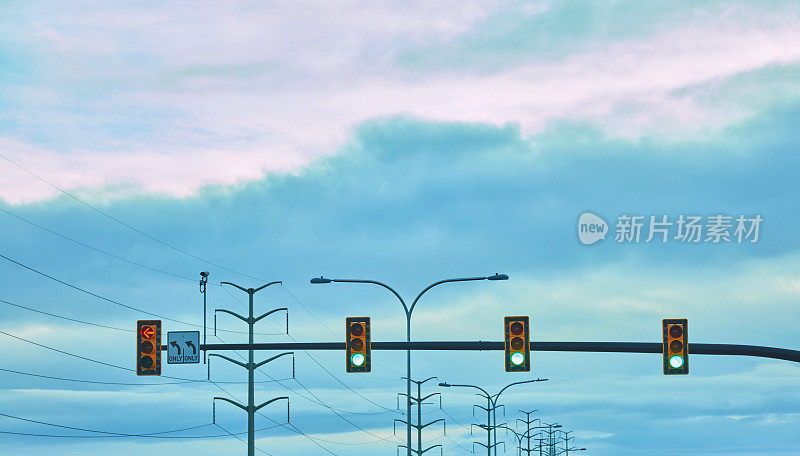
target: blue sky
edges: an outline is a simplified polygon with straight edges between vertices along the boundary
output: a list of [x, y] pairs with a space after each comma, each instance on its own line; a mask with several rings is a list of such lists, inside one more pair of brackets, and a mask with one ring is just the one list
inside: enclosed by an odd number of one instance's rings
[[[531, 315], [534, 341], [659, 341], [661, 318], [689, 318], [694, 342], [752, 344], [798, 349], [800, 249], [797, 239], [800, 157], [800, 7], [794, 2], [406, 2], [267, 4], [247, 2], [27, 3], [11, 1], [0, 8], [0, 154], [0, 254], [115, 302], [191, 323], [202, 322], [199, 271], [209, 270], [208, 307], [243, 311], [246, 294], [219, 287], [220, 280], [258, 287], [260, 279], [284, 281], [255, 295], [257, 310], [288, 306], [291, 337], [301, 341], [339, 341], [345, 316], [371, 315], [374, 340], [404, 340], [402, 309], [390, 294], [377, 287], [338, 284], [311, 286], [313, 275], [386, 280], [407, 297], [440, 278], [508, 273], [512, 280], [448, 285], [430, 291], [413, 314], [415, 340], [500, 340], [503, 315]], [[664, 377], [659, 355], [534, 352], [531, 374], [506, 374], [499, 352], [415, 353], [413, 376], [498, 389], [515, 380], [542, 377], [550, 381], [508, 390], [503, 396], [509, 424], [521, 417], [517, 409], [537, 409], [542, 421], [563, 423], [589, 455], [792, 455], [799, 443], [800, 366], [772, 360], [693, 355], [690, 375]], [[211, 383], [139, 378], [131, 371], [81, 360], [0, 333], [0, 413], [30, 420], [119, 433], [149, 433], [206, 425], [170, 435], [190, 438], [75, 438], [0, 434], [0, 448], [11, 454], [156, 454], [239, 455], [247, 449], [232, 437], [191, 438], [225, 432], [211, 423], [211, 400], [227, 392], [243, 400], [246, 388], [242, 370], [215, 359]], [[258, 420], [258, 447], [270, 454], [391, 454], [402, 440], [391, 429], [405, 366], [402, 353], [374, 352], [375, 367], [369, 375], [345, 374], [341, 352], [296, 353], [294, 380], [290, 360], [275, 361], [258, 376], [257, 400], [289, 395], [293, 428], [271, 426], [285, 418], [285, 409], [269, 406]], [[77, 291], [0, 257], [0, 330], [16, 337], [126, 368], [133, 368], [133, 327], [147, 315]], [[762, 216], [758, 243], [617, 243], [612, 236], [620, 215]], [[469, 434], [474, 398], [469, 392], [431, 387], [428, 392], [442, 391], [442, 411], [432, 405], [425, 417], [447, 419], [447, 437], [437, 428], [423, 434], [425, 442], [442, 444], [446, 454], [463, 454], [482, 433]], [[577, 240], [577, 218], [587, 210], [605, 218], [612, 232], [605, 240], [587, 247]], [[32, 434], [87, 435], [55, 427], [0, 416], [0, 431]], [[247, 430], [245, 414], [220, 402], [215, 421], [233, 434]], [[167, 376], [205, 380], [205, 366], [163, 365]], [[262, 327], [258, 341], [288, 341], [279, 317]], [[177, 250], [143, 236], [62, 193], [55, 186]], [[219, 331], [212, 341], [244, 341], [242, 334]], [[242, 330], [235, 320], [220, 316], [219, 329]], [[195, 328], [165, 320], [164, 332]], [[88, 325], [41, 312], [106, 326]]]

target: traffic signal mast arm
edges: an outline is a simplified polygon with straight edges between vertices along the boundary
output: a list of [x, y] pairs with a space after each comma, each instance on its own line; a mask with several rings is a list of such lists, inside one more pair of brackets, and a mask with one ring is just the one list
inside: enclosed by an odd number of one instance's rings
[[[530, 344], [531, 351], [584, 352], [629, 353], [646, 353], [661, 354], [663, 350], [663, 342], [549, 342], [537, 341]], [[776, 359], [800, 363], [800, 350], [763, 346], [732, 344], [689, 343], [688, 348], [693, 355], [722, 355], [749, 356]], [[449, 350], [472, 351], [504, 351], [504, 341], [421, 341], [419, 342], [371, 342], [371, 350]], [[202, 344], [200, 349], [207, 350], [278, 350], [316, 350], [321, 351], [345, 349], [345, 342], [289, 342], [285, 343], [262, 343]], [[167, 350], [167, 346], [162, 344], [162, 350]]]

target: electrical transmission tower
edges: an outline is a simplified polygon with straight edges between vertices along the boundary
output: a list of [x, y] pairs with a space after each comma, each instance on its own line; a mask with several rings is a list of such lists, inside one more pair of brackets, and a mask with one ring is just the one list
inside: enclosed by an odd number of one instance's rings
[[530, 456], [531, 452], [536, 450], [538, 447], [531, 447], [531, 439], [533, 436], [532, 431], [536, 428], [531, 426], [532, 423], [540, 420], [538, 418], [534, 419], [531, 419], [531, 415], [538, 410], [527, 411], [519, 410], [522, 413], [526, 415], [526, 419], [517, 419], [518, 422], [525, 424], [526, 430], [521, 435], [526, 441], [526, 445], [523, 449], [522, 444], [522, 439], [520, 439], [520, 445], [519, 447], [520, 453], [524, 451], [527, 456]]
[[502, 443], [505, 452], [505, 441], [497, 442], [496, 432], [497, 424], [493, 422], [493, 417], [497, 408], [503, 407], [504, 412], [505, 414], [505, 406], [502, 404], [496, 404], [492, 401], [491, 396], [487, 395], [483, 396], [487, 398], [487, 408], [477, 404], [473, 404], [473, 417], [474, 415], [474, 408], [477, 407], [487, 412], [486, 424], [473, 424], [469, 427], [476, 426], [487, 431], [487, 443], [477, 442], [478, 441], [473, 442], [473, 449], [475, 444], [482, 446], [487, 449], [487, 456], [492, 456], [492, 452], [496, 455], [497, 452], [496, 447]]
[[[254, 373], [257, 368], [276, 359], [286, 355], [294, 355], [293, 351], [281, 353], [258, 363], [254, 363], [254, 350], [250, 347], [248, 362], [244, 363], [237, 361], [226, 356], [214, 353], [208, 354], [209, 358], [215, 356], [227, 360], [248, 370], [248, 402], [246, 406], [234, 400], [222, 397], [214, 397], [212, 402], [216, 400], [222, 400], [230, 403], [246, 411], [248, 415], [248, 456], [255, 456], [255, 413], [263, 407], [279, 400], [287, 400], [287, 423], [289, 419], [289, 398], [285, 396], [271, 399], [256, 406], [254, 400]], [[248, 324], [249, 343], [251, 347], [254, 343], [254, 324], [264, 318], [276, 312], [284, 310], [288, 312], [287, 308], [274, 309], [257, 317], [253, 316], [253, 295], [258, 291], [271, 285], [282, 283], [276, 280], [255, 289], [251, 288], [246, 289], [230, 282], [221, 282], [221, 284], [229, 284], [249, 294], [249, 315], [245, 317], [231, 311], [223, 309], [216, 309], [215, 311], [227, 313], [240, 319]]]
[[[441, 393], [438, 392], [429, 394], [423, 397], [421, 390], [421, 386], [426, 382], [438, 377], [431, 377], [421, 381], [410, 379], [410, 382], [416, 385], [417, 389], [417, 394], [409, 397], [406, 393], [398, 393], [398, 406], [400, 396], [407, 396], [406, 400], [417, 406], [417, 424], [413, 424], [409, 425], [417, 431], [417, 449], [411, 448], [410, 451], [418, 456], [420, 456], [430, 450], [439, 447], [441, 455], [442, 444], [433, 445], [427, 448], [423, 449], [422, 438], [422, 433], [423, 429], [433, 424], [441, 421], [443, 425], [443, 432], [447, 432], [444, 418], [437, 419], [422, 425], [422, 405], [431, 404], [424, 401], [434, 396], [438, 395], [440, 400], [440, 409], [441, 407]], [[408, 425], [407, 421], [400, 419], [395, 419], [394, 423], [400, 422], [404, 424]], [[398, 445], [398, 453], [400, 448], [408, 448], [407, 445]]]

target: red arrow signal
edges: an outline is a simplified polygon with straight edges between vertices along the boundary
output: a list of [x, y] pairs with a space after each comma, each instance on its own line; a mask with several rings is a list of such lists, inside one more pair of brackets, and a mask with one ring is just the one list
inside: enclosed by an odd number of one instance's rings
[[153, 337], [154, 333], [154, 327], [152, 326], [142, 326], [141, 330], [140, 331], [141, 336], [146, 339], [150, 339]]

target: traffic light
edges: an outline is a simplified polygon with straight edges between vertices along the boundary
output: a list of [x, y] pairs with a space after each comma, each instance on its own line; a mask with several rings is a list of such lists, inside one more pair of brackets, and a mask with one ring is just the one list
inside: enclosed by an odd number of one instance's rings
[[138, 320], [137, 325], [137, 375], [161, 375], [161, 320]]
[[525, 372], [530, 371], [530, 339], [529, 316], [505, 316], [504, 321], [505, 349], [505, 372]]
[[663, 341], [663, 367], [665, 375], [688, 374], [688, 319], [665, 319], [662, 321]]
[[370, 317], [346, 317], [346, 373], [361, 372], [371, 372], [371, 349], [370, 326]]

